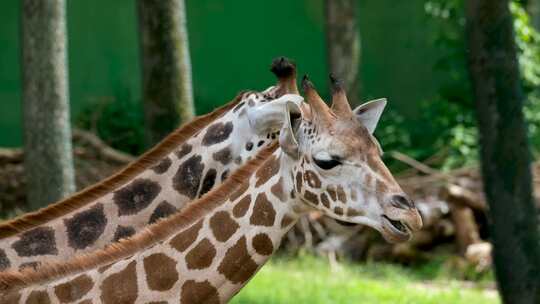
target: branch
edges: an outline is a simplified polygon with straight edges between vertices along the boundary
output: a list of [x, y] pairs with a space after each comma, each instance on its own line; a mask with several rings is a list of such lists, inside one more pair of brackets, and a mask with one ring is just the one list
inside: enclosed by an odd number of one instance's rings
[[120, 163], [125, 164], [129, 163], [135, 160], [135, 157], [123, 152], [121, 152], [112, 148], [105, 143], [97, 136], [89, 132], [78, 129], [73, 129], [73, 139], [78, 140], [87, 144], [93, 148], [103, 157], [112, 161]]
[[393, 151], [389, 153], [391, 157], [404, 163], [408, 165], [413, 168], [414, 168], [423, 173], [430, 175], [444, 175], [444, 174], [437, 170], [430, 167], [425, 164], [418, 161], [407, 155], [397, 151]]
[[485, 211], [487, 210], [487, 206], [485, 202], [481, 196], [463, 187], [453, 184], [449, 184], [441, 189], [441, 196], [448, 200], [449, 202], [460, 205], [469, 207], [478, 210]]

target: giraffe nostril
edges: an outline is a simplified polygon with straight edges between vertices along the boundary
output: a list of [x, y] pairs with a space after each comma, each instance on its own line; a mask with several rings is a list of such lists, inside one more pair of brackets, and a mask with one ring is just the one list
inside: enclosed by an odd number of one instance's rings
[[399, 208], [414, 208], [414, 202], [407, 197], [403, 195], [393, 195], [391, 199], [391, 202], [394, 207]]

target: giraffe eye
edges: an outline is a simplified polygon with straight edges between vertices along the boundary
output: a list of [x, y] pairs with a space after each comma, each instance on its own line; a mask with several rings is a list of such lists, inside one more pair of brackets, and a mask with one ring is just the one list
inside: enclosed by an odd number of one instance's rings
[[328, 170], [333, 168], [337, 166], [342, 164], [343, 163], [339, 160], [334, 158], [328, 159], [318, 159], [314, 157], [313, 159], [316, 165], [325, 170]]

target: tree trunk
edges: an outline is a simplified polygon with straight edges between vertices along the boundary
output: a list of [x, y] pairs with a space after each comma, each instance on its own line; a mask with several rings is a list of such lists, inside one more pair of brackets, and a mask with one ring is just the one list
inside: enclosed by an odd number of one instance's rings
[[469, 69], [474, 91], [480, 135], [482, 170], [484, 189], [489, 206], [490, 230], [494, 247], [494, 257], [495, 271], [501, 295], [505, 303], [540, 303], [540, 241], [538, 223], [532, 197], [532, 187], [530, 165], [530, 154], [522, 109], [524, 100], [521, 88], [513, 29], [513, 20], [509, 10], [508, 0], [468, 0], [466, 8]]
[[360, 35], [357, 20], [357, 1], [353, 0], [325, 0], [327, 58], [330, 71], [343, 80], [345, 88], [348, 93], [348, 98], [352, 104], [358, 104], [360, 99], [359, 76], [360, 50]]
[[186, 21], [185, 5], [184, 0], [138, 0], [139, 29], [142, 67], [143, 93], [147, 134], [147, 144], [152, 145], [159, 141], [174, 129], [180, 123], [190, 120], [194, 115], [191, 68]]
[[68, 91], [67, 52], [65, 1], [61, 0], [38, 1], [32, 0], [23, 0], [21, 9], [22, 33], [22, 71], [24, 130], [25, 167], [27, 179], [29, 206], [35, 209], [56, 201], [73, 192], [75, 188], [73, 166]]

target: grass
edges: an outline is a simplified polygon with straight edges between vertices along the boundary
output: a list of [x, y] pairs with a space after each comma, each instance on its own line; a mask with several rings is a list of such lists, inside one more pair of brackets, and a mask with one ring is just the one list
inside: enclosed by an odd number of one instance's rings
[[[362, 265], [340, 264], [338, 268], [333, 270], [325, 260], [306, 255], [294, 259], [282, 257], [273, 258], [230, 303], [237, 304], [304, 303], [316, 304], [329, 303], [386, 303], [445, 304], [472, 303], [476, 304], [491, 303], [501, 303], [495, 291], [484, 289], [480, 287], [465, 287], [464, 282], [452, 278], [447, 271], [442, 271], [438, 264], [432, 264], [418, 268], [407, 268], [397, 265], [370, 263]], [[490, 283], [488, 278], [482, 278], [481, 283], [474, 286], [481, 286]]]

